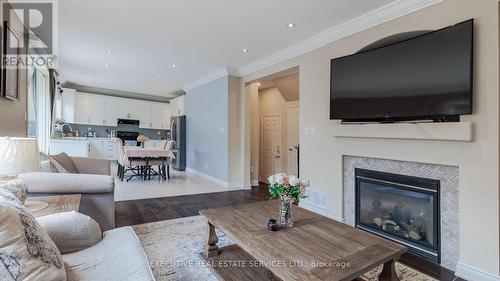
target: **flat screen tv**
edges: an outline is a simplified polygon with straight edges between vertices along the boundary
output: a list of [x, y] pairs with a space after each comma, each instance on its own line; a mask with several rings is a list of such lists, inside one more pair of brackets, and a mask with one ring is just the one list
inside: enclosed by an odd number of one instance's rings
[[331, 60], [330, 119], [340, 119], [344, 121], [361, 122], [365, 121], [384, 122], [415, 120], [455, 121], [461, 115], [472, 114], [473, 64], [473, 19], [452, 26], [384, 46]]

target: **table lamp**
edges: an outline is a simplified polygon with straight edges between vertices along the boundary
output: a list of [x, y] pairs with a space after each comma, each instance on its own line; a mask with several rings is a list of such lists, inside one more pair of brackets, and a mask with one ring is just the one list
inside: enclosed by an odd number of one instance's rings
[[[36, 172], [40, 171], [40, 164], [38, 144], [37, 140], [33, 138], [23, 138], [1, 137], [0, 140], [0, 181], [4, 180], [5, 181], [14, 180], [19, 173]], [[31, 211], [36, 211], [44, 208], [48, 206], [46, 203], [37, 201], [28, 201], [25, 202], [25, 206]]]
[[21, 173], [34, 172], [40, 171], [40, 163], [38, 145], [37, 140], [32, 138], [20, 138], [2, 137], [0, 140], [0, 176], [8, 176], [12, 175], [14, 176]]

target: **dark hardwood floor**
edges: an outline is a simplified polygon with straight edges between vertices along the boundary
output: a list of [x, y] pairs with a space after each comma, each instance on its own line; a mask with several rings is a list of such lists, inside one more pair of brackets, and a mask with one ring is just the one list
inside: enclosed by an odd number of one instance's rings
[[214, 208], [250, 203], [268, 200], [269, 196], [268, 189], [264, 186], [255, 187], [250, 190], [235, 191], [212, 193], [161, 198], [156, 198], [141, 200], [115, 202], [115, 219], [117, 227], [174, 219], [199, 215], [199, 210]]
[[[268, 200], [269, 196], [268, 190], [265, 184], [250, 190], [235, 191], [201, 194], [139, 200], [115, 202], [115, 213], [116, 227], [126, 226], [193, 216], [199, 215], [199, 210], [214, 208], [250, 203]], [[445, 280], [466, 281], [455, 276], [453, 272], [444, 268], [429, 262], [410, 254], [405, 254], [399, 261], [438, 280]]]

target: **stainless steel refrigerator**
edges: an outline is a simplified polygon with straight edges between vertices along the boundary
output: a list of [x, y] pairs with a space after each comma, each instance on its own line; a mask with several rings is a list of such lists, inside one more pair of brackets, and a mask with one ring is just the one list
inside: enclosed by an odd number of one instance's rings
[[173, 162], [173, 167], [175, 170], [184, 171], [186, 167], [186, 116], [177, 116], [171, 118], [171, 139], [175, 141], [175, 145], [174, 150], [175, 158]]

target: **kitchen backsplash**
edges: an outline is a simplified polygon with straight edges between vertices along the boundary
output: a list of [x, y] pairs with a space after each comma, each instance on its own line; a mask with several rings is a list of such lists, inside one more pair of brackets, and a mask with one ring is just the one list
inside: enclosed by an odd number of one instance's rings
[[118, 125], [117, 127], [103, 126], [86, 125], [74, 124], [70, 124], [73, 130], [78, 130], [81, 137], [82, 136], [86, 136], [89, 128], [91, 128], [91, 131], [96, 132], [97, 137], [107, 137], [107, 133], [106, 130], [111, 131], [109, 130], [122, 131], [133, 132], [137, 132], [146, 136], [153, 140], [159, 140], [167, 134], [167, 130], [148, 129], [144, 129], [140, 128], [136, 125]]

